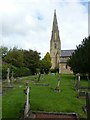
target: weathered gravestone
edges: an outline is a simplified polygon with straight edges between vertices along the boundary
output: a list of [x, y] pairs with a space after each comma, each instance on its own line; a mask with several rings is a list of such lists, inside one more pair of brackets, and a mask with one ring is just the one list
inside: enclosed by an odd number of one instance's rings
[[90, 93], [87, 93], [86, 96], [86, 101], [87, 113], [87, 120], [90, 120]]
[[89, 74], [86, 74], [88, 82], [88, 90], [90, 90], [90, 81], [89, 76], [90, 78]]
[[59, 76], [57, 87], [53, 90], [56, 92], [60, 92], [60, 78]]
[[76, 86], [76, 90], [80, 91], [79, 90], [80, 86], [80, 74], [78, 72], [77, 76], [77, 80], [75, 88]]
[[29, 101], [30, 97], [29, 99], [30, 92], [30, 89], [28, 85], [28, 83], [26, 83], [26, 90], [25, 88], [24, 92], [26, 95], [26, 100], [24, 108], [24, 118], [28, 118], [30, 114], [30, 99]]
[[39, 71], [38, 76], [38, 81], [40, 81], [41, 73]]
[[12, 74], [11, 79], [13, 83], [14, 80], [14, 76], [13, 78], [14, 72], [12, 70]]
[[8, 68], [7, 71], [7, 78], [8, 86], [12, 85], [10, 83], [9, 75], [10, 73], [10, 68]]

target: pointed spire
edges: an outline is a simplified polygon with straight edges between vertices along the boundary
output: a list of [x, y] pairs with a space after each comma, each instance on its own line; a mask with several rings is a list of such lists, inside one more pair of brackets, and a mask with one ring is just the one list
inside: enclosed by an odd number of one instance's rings
[[54, 9], [54, 13], [53, 24], [52, 30], [54, 31], [58, 30], [58, 26], [56, 13], [56, 9]]
[[54, 15], [56, 15], [56, 9], [54, 9]]

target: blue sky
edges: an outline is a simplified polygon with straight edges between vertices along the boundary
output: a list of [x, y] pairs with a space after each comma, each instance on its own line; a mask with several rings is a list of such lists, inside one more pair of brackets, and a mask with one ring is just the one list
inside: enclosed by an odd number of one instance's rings
[[50, 51], [50, 43], [52, 28], [53, 19], [54, 9], [56, 9], [57, 19], [58, 21], [59, 31], [61, 42], [61, 49], [75, 49], [77, 44], [78, 45], [79, 45], [83, 39], [83, 38], [88, 36], [88, 1], [84, 0], [73, 0], [73, 2], [70, 1], [72, 0], [44, 0], [46, 1], [40, 0], [2, 0], [4, 1], [0, 1], [0, 22], [1, 30], [0, 34], [2, 45], [6, 46], [10, 48], [17, 46], [18, 48], [27, 49], [31, 49], [36, 50], [41, 53], [42, 58], [46, 53]]

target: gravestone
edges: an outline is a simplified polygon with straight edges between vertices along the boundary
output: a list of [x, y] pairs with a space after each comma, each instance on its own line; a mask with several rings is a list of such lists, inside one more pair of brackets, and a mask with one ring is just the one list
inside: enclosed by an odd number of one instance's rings
[[13, 78], [14, 72], [12, 70], [12, 74], [11, 79], [13, 83], [14, 80], [14, 76]]
[[40, 81], [41, 73], [39, 71], [38, 76], [38, 81]]
[[77, 79], [76, 88], [79, 92], [80, 84], [80, 74], [77, 74]]
[[60, 78], [59, 76], [57, 87], [53, 90], [56, 92], [60, 92]]
[[25, 88], [24, 92], [26, 95], [26, 100], [24, 110], [24, 118], [28, 118], [30, 113], [30, 99], [29, 101], [30, 97], [29, 99], [30, 91], [30, 89], [28, 85], [28, 83], [26, 83], [26, 90]]
[[90, 78], [89, 74], [86, 74], [88, 82], [88, 91], [90, 88], [90, 81], [89, 76]]
[[7, 78], [8, 86], [10, 86], [10, 81], [9, 76], [10, 72], [10, 68], [8, 68], [7, 71]]
[[58, 83], [57, 85], [60, 89], [60, 79], [58, 79]]
[[87, 93], [86, 96], [86, 101], [87, 113], [87, 120], [90, 120], [90, 93]]

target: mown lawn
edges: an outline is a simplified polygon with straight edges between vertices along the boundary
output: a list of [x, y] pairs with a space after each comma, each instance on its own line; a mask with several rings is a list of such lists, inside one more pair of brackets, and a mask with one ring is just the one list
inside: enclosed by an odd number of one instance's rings
[[[50, 74], [51, 75], [42, 75], [40, 80], [39, 83], [42, 83], [49, 84], [49, 86], [41, 86], [34, 84], [34, 80], [36, 84], [37, 82], [37, 77], [35, 76], [24, 77], [19, 80], [19, 82], [15, 83], [15, 87], [12, 89], [6, 92], [3, 96], [2, 104], [3, 108], [2, 110], [3, 114], [3, 118], [19, 118], [21, 115], [23, 107], [25, 100], [25, 96], [23, 92], [23, 90], [25, 86], [25, 82], [29, 81], [29, 85], [31, 88], [30, 97], [30, 101], [31, 109], [34, 111], [41, 111], [58, 112], [74, 112], [78, 114], [80, 118], [86, 118], [86, 113], [83, 112], [82, 107], [86, 105], [86, 100], [83, 98], [77, 98], [78, 94], [75, 90], [74, 85], [75, 87], [75, 79], [73, 75], [64, 75], [66, 74], [60, 75], [60, 92], [54, 92], [54, 89], [57, 85], [58, 79], [58, 75], [54, 75]], [[85, 85], [87, 81], [84, 80], [80, 82], [83, 83], [85, 83]]]

